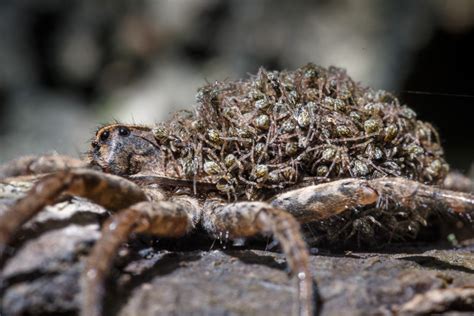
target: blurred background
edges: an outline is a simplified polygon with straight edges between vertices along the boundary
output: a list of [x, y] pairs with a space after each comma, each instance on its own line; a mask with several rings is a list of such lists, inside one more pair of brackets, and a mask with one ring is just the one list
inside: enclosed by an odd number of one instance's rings
[[193, 107], [195, 91], [198, 87], [215, 80], [237, 79], [257, 72], [259, 66], [278, 70], [296, 68], [308, 62], [344, 67], [353, 78], [375, 88], [391, 91], [416, 110], [421, 118], [432, 122], [440, 130], [449, 162], [455, 168], [467, 173], [474, 159], [474, 118], [470, 113], [474, 103], [474, 0], [391, 1], [351, 0], [329, 1], [237, 0], [226, 1], [208, 0], [0, 0], [0, 163], [24, 154], [56, 152], [78, 156], [87, 149], [89, 139], [98, 125], [115, 120], [150, 124], [167, 118], [173, 110]]

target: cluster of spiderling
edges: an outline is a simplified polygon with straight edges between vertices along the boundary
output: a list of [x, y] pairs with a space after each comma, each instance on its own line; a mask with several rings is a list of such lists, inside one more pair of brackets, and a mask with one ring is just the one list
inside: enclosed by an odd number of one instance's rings
[[400, 105], [397, 98], [385, 91], [374, 91], [355, 82], [341, 69], [334, 67], [327, 69], [311, 64], [293, 71], [272, 72], [260, 69], [258, 74], [246, 80], [217, 82], [201, 88], [197, 95], [197, 105], [194, 113], [178, 113], [173, 119], [156, 127], [155, 134], [163, 147], [163, 159], [171, 175], [207, 182], [215, 183], [218, 191], [230, 197], [237, 198], [244, 196], [248, 199], [257, 199], [289, 186], [305, 183], [315, 183], [340, 178], [355, 177], [368, 179], [386, 176], [401, 176], [427, 183], [438, 183], [444, 178], [448, 170], [436, 132], [430, 124], [417, 120], [415, 112], [406, 106]]

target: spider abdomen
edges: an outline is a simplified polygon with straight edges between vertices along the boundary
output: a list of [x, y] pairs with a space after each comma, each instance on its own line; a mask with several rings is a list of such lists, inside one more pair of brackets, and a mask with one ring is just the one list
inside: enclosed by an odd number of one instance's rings
[[355, 82], [341, 69], [333, 67], [327, 69], [311, 64], [293, 71], [271, 72], [261, 69], [258, 74], [246, 80], [215, 82], [200, 89], [197, 95], [197, 105], [194, 113], [179, 113], [172, 119], [157, 128], [155, 133], [163, 148], [163, 159], [172, 164], [175, 176], [215, 183], [221, 193], [237, 197], [245, 195], [249, 200], [271, 195], [276, 191], [303, 183], [315, 183], [342, 178], [363, 178], [370, 179], [388, 176], [400, 176], [426, 183], [433, 184], [441, 182], [449, 171], [436, 131], [430, 124], [417, 120], [415, 112], [408, 107], [400, 104], [397, 98], [385, 91], [374, 91]]

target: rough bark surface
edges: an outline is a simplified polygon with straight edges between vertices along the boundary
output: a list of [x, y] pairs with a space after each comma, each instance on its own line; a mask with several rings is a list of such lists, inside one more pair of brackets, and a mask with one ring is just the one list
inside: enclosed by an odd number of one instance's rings
[[[277, 252], [249, 246], [243, 247], [225, 246], [219, 242], [213, 244], [204, 238], [202, 242], [196, 237], [182, 241], [151, 241], [147, 238], [137, 237], [129, 245], [122, 248], [116, 261], [116, 265], [109, 282], [109, 289], [105, 304], [109, 314], [124, 315], [289, 315], [293, 310], [296, 292], [293, 280], [287, 276], [285, 257]], [[461, 247], [449, 248], [428, 244], [392, 245], [381, 251], [333, 252], [322, 250], [311, 257], [311, 266], [323, 304], [320, 315], [358, 315], [425, 314], [450, 311], [454, 314], [471, 314], [474, 310], [474, 242], [467, 242]], [[81, 199], [74, 199], [49, 208], [27, 225], [11, 249], [9, 256], [2, 264], [0, 315], [39, 315], [46, 314], [75, 315], [81, 298], [79, 283], [79, 275], [90, 247], [99, 236], [99, 223], [106, 213], [103, 209]], [[29, 182], [18, 181], [0, 185], [0, 213], [4, 210], [30, 186]]]

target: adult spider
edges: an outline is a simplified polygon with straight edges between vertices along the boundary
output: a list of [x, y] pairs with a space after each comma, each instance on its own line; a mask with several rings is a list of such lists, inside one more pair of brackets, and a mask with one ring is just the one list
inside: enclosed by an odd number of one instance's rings
[[115, 123], [98, 128], [85, 163], [63, 156], [50, 156], [21, 158], [0, 168], [0, 177], [32, 173], [51, 173], [40, 180], [25, 197], [0, 216], [0, 249], [1, 253], [22, 225], [45, 207], [69, 195], [85, 197], [116, 213], [103, 225], [101, 238], [92, 249], [83, 277], [82, 315], [100, 315], [104, 289], [103, 284], [119, 246], [134, 232], [170, 237], [180, 237], [193, 230], [200, 229], [218, 238], [223, 235], [233, 238], [247, 237], [259, 234], [272, 234], [280, 244], [291, 269], [298, 279], [298, 314], [307, 316], [314, 312], [312, 279], [308, 264], [308, 252], [300, 230], [300, 224], [308, 225], [319, 241], [334, 243], [355, 240], [359, 243], [378, 243], [415, 236], [420, 225], [425, 225], [429, 215], [435, 212], [454, 215], [471, 222], [474, 212], [474, 198], [472, 194], [452, 191], [445, 188], [458, 186], [459, 182], [449, 184], [448, 170], [437, 133], [431, 125], [417, 120], [414, 112], [385, 91], [374, 91], [357, 84], [340, 69], [333, 67], [326, 69], [310, 64], [291, 72], [268, 72], [261, 69], [257, 75], [247, 80], [234, 82], [217, 82], [199, 90], [195, 113], [180, 112], [167, 122], [152, 127]]

